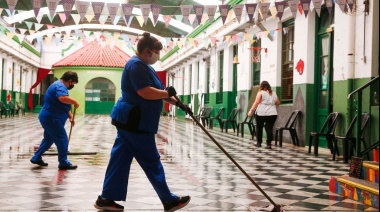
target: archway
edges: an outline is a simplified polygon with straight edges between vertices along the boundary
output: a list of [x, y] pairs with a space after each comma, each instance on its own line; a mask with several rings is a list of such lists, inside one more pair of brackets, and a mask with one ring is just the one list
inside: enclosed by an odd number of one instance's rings
[[110, 114], [115, 103], [115, 92], [116, 88], [113, 82], [105, 78], [99, 77], [100, 78], [95, 78], [88, 82], [85, 87], [85, 114]]

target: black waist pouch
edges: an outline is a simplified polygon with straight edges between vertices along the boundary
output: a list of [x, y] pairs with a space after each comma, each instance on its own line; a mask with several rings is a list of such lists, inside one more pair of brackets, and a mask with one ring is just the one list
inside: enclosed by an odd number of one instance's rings
[[138, 127], [140, 123], [141, 117], [141, 110], [140, 106], [135, 106], [134, 109], [133, 107], [129, 113], [128, 119], [126, 124], [123, 124], [119, 122], [114, 119], [112, 119], [111, 124], [118, 128], [129, 132], [138, 133], [140, 134], [147, 133], [146, 131], [139, 130]]

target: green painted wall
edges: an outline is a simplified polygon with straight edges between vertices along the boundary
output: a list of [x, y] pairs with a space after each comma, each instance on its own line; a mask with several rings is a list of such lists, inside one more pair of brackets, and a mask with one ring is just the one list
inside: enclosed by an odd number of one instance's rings
[[[79, 115], [84, 114], [86, 105], [85, 104], [85, 87], [89, 81], [93, 79], [98, 77], [105, 78], [111, 81], [115, 84], [116, 88], [115, 97], [116, 100], [120, 98], [121, 94], [121, 77], [123, 68], [116, 68], [94, 67], [66, 67], [54, 69], [54, 77], [58, 78], [58, 79], [62, 76], [64, 72], [69, 71], [75, 71], [78, 75], [79, 81], [72, 90], [69, 91], [69, 95], [74, 98], [79, 102], [80, 106], [75, 113]], [[109, 111], [103, 111], [99, 107], [99, 114], [105, 114]]]

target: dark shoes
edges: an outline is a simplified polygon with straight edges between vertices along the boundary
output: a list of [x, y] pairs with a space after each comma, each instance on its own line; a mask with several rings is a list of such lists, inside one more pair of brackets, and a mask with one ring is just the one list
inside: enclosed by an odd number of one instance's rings
[[35, 162], [34, 160], [33, 162], [31, 158], [30, 162], [33, 164], [36, 164], [40, 166], [48, 166], [48, 163], [46, 163], [42, 160]]
[[255, 143], [257, 144], [254, 144], [255, 147], [261, 147], [261, 144]]
[[112, 200], [107, 200], [109, 199], [104, 200], [102, 199], [100, 195], [99, 195], [97, 200], [96, 201], [94, 205], [94, 207], [101, 210], [110, 211], [120, 211], [124, 210], [124, 206], [120, 205], [116, 203]]
[[168, 203], [164, 204], [164, 211], [167, 212], [172, 212], [180, 209], [186, 206], [190, 201], [191, 197], [189, 196], [185, 196], [183, 197], [178, 197], [178, 199]]
[[272, 149], [271, 146], [272, 145], [268, 145], [264, 148], [267, 149]]
[[57, 167], [61, 170], [70, 170], [75, 169], [79, 166], [75, 165], [69, 164], [71, 165], [65, 166], [59, 166]]

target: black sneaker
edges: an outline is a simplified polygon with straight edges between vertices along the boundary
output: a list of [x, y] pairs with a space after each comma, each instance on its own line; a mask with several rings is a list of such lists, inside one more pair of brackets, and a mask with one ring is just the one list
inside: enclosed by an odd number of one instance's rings
[[77, 165], [73, 165], [71, 164], [67, 166], [59, 166], [57, 167], [61, 170], [68, 170], [77, 169], [78, 166]]
[[172, 212], [180, 209], [186, 206], [190, 201], [191, 197], [189, 196], [185, 196], [183, 197], [178, 197], [178, 199], [168, 203], [164, 204], [164, 211], [167, 212]]
[[107, 200], [109, 199], [104, 200], [102, 199], [100, 195], [99, 194], [97, 201], [96, 199], [96, 204], [95, 202], [94, 207], [101, 210], [116, 211], [120, 211], [124, 210], [124, 206], [120, 205], [116, 203], [112, 200]]
[[46, 163], [42, 160], [41, 160], [37, 162], [32, 161], [32, 159], [29, 161], [34, 164], [36, 164], [40, 166], [48, 166], [48, 163]]

